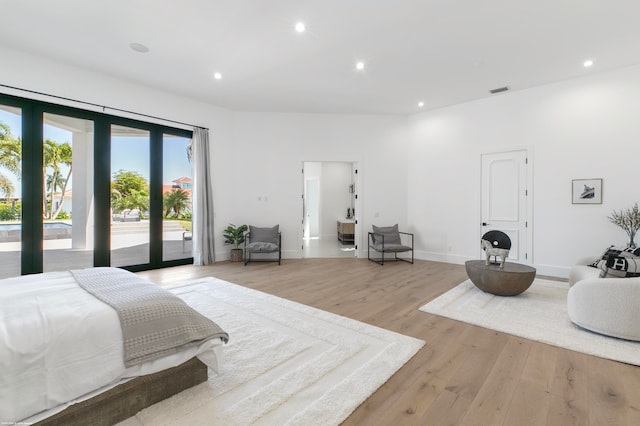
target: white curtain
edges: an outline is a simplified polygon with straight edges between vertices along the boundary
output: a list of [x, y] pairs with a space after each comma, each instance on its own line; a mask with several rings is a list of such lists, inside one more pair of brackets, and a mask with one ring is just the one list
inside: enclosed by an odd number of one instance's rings
[[207, 265], [215, 262], [214, 233], [214, 227], [213, 194], [211, 182], [212, 176], [210, 158], [209, 135], [208, 129], [199, 128], [195, 128], [193, 134], [192, 147], [194, 171], [193, 206], [193, 256], [195, 265]]

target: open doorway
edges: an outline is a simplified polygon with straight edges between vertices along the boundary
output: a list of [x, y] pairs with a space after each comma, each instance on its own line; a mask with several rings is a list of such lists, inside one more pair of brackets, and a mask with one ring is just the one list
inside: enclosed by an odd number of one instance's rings
[[306, 258], [327, 257], [357, 257], [356, 243], [356, 199], [356, 181], [357, 171], [356, 164], [351, 162], [303, 162], [303, 223], [302, 257]]

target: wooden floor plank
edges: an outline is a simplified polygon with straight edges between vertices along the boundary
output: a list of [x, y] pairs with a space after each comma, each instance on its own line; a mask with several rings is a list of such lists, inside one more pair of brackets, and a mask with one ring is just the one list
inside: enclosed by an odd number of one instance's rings
[[629, 404], [627, 414], [628, 418], [627, 420], [628, 424], [636, 425], [640, 425], [640, 373], [632, 374], [627, 374], [628, 365], [616, 363], [616, 367], [622, 369], [621, 373], [623, 376], [624, 387], [627, 398]]
[[183, 266], [138, 273], [162, 285], [211, 276], [421, 339], [427, 343], [420, 351], [345, 420], [344, 425], [389, 425], [528, 424], [567, 425], [640, 424], [640, 367], [615, 362], [531, 341], [419, 311], [419, 307], [434, 299], [466, 279], [465, 266], [417, 260], [415, 264], [391, 263], [381, 266], [363, 259], [285, 259], [280, 266], [273, 263], [243, 265], [239, 263], [219, 262], [210, 266]]
[[593, 357], [588, 360], [589, 372], [592, 372], [589, 377], [588, 385], [589, 401], [589, 418], [590, 424], [597, 425], [628, 425], [630, 407], [625, 387], [625, 370], [622, 364], [603, 359]]
[[420, 419], [420, 424], [445, 424], [450, 425], [459, 424], [493, 368], [497, 359], [508, 339], [507, 335], [499, 334], [487, 329], [467, 327], [463, 341], [468, 354], [464, 363], [452, 377], [438, 397]]
[[558, 350], [554, 375], [554, 380], [551, 392], [552, 396], [546, 423], [552, 425], [572, 425], [576, 426], [589, 424], [588, 383], [589, 372], [587, 368], [589, 356], [576, 352], [565, 350]]
[[428, 370], [415, 375], [401, 398], [377, 420], [382, 425], [393, 424], [397, 422], [404, 424], [417, 424], [433, 402], [445, 388], [452, 375], [454, 375], [469, 355], [464, 346], [452, 340], [443, 350], [438, 358], [433, 359]]
[[490, 425], [499, 425], [503, 424], [528, 355], [532, 342], [510, 335], [508, 340], [494, 364], [490, 374], [485, 380], [471, 404], [465, 415], [461, 420], [462, 425], [475, 425], [479, 424]]
[[349, 425], [360, 425], [372, 418], [379, 423], [392, 412], [392, 418], [397, 418], [404, 414], [412, 415], [414, 410], [406, 401], [415, 394], [415, 389], [424, 385], [428, 388], [436, 385], [434, 376], [441, 367], [449, 362], [451, 355], [449, 348], [456, 341], [461, 329], [461, 324], [442, 318], [438, 318], [434, 327], [438, 334], [431, 334], [431, 342], [420, 351], [397, 373], [385, 384], [386, 392], [382, 395], [370, 398], [364, 406], [380, 414], [375, 417], [370, 416], [368, 412], [363, 411], [350, 417], [344, 424]]
[[517, 385], [506, 417], [505, 424], [533, 425], [545, 425], [551, 400], [551, 391], [554, 379], [554, 372], [557, 356], [557, 351], [555, 347], [533, 342], [526, 361], [520, 380]]

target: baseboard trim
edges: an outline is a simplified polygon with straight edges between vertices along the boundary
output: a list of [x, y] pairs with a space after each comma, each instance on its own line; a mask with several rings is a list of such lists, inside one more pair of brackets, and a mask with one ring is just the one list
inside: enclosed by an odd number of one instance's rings
[[537, 275], [544, 275], [553, 277], [564, 278], [568, 278], [570, 271], [571, 267], [563, 267], [551, 265], [533, 264], [537, 271]]
[[415, 251], [415, 258], [417, 259], [431, 261], [447, 263], [464, 265], [466, 261], [476, 259], [467, 256], [457, 255], [456, 254], [438, 253], [422, 251]]
[[[283, 259], [301, 259], [300, 251], [291, 250], [283, 250], [281, 254]], [[227, 250], [223, 252], [216, 252], [215, 256], [216, 262], [225, 261], [229, 261], [231, 256], [230, 251], [231, 250]]]
[[[415, 260], [422, 260], [446, 263], [462, 265], [469, 260], [475, 260], [480, 258], [453, 254], [422, 251], [415, 250], [414, 254]], [[539, 264], [532, 264], [537, 270], [537, 275], [544, 275], [561, 278], [568, 278], [571, 267]], [[303, 258], [300, 251], [292, 250], [284, 250], [282, 253], [282, 259], [299, 259]], [[216, 261], [226, 261], [230, 260], [230, 249], [220, 253], [216, 253]], [[367, 250], [358, 249], [358, 258], [367, 259]]]

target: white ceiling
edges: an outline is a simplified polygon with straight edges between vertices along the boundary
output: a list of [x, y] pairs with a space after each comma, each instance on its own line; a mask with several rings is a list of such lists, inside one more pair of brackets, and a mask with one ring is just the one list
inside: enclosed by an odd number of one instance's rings
[[[1, 0], [0, 45], [40, 55], [236, 110], [253, 111], [409, 114], [490, 96], [487, 90], [505, 86], [515, 90], [640, 63], [640, 0], [172, 0]], [[147, 54], [136, 53], [128, 47], [133, 41], [150, 47]], [[308, 29], [303, 35], [293, 31], [296, 21], [304, 21]], [[360, 60], [366, 63], [365, 71], [355, 71], [355, 62]], [[591, 68], [584, 68], [581, 63], [590, 58], [596, 62]], [[216, 70], [224, 75], [219, 82], [211, 77]], [[417, 102], [424, 101], [424, 109], [418, 108]]]

